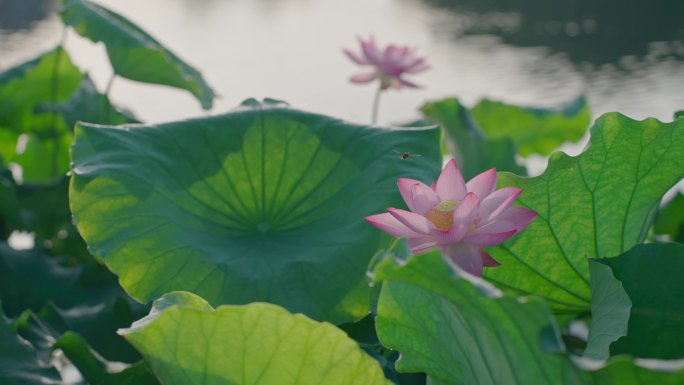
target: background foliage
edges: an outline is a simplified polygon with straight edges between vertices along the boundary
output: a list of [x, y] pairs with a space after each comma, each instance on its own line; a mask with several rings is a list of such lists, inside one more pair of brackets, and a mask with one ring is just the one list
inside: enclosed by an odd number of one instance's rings
[[[561, 143], [578, 140], [586, 133], [590, 115], [583, 97], [557, 110], [520, 107], [484, 99], [471, 109], [452, 98], [425, 103], [418, 126], [401, 130], [346, 123], [326, 116], [297, 111], [278, 101], [250, 99], [228, 114], [160, 125], [117, 125], [141, 122], [108, 99], [108, 88], [101, 91], [60, 46], [0, 74], [0, 382], [4, 384], [64, 384], [66, 368], [77, 371], [83, 384], [155, 384], [198, 383], [311, 384], [682, 384], [684, 284], [682, 194], [660, 207], [663, 195], [684, 176], [684, 121], [680, 113], [671, 124], [651, 119], [636, 121], [616, 113], [603, 115], [593, 124], [589, 146], [577, 157], [554, 153], [544, 174], [529, 178], [520, 158], [532, 154], [548, 155]], [[430, 182], [438, 175], [443, 154], [455, 157], [467, 179], [494, 166], [499, 170], [499, 185], [525, 188], [519, 203], [540, 213], [526, 231], [488, 252], [503, 264], [479, 279], [445, 265], [438, 251], [410, 257], [404, 241], [393, 241], [362, 221], [364, 216], [402, 205], [395, 183], [400, 176]], [[204, 108], [211, 108], [214, 95], [201, 74], [141, 29], [118, 14], [85, 0], [64, 0], [61, 13], [64, 24], [86, 38], [104, 44], [117, 77], [180, 88], [192, 93]], [[33, 247], [19, 251], [10, 245], [22, 231], [34, 238]], [[588, 325], [588, 336], [577, 335], [573, 326]], [[416, 155], [403, 160], [395, 151], [407, 150]]]

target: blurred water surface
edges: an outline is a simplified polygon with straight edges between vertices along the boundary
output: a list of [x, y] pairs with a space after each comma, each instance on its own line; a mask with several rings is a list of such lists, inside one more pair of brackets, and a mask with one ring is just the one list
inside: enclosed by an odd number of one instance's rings
[[[665, 0], [567, 0], [561, 3], [538, 0], [217, 0], [97, 0], [133, 20], [199, 70], [221, 96], [211, 113], [225, 112], [247, 97], [272, 97], [288, 101], [292, 106], [367, 123], [374, 87], [349, 85], [347, 78], [358, 69], [341, 54], [342, 47], [357, 48], [356, 36], [375, 35], [380, 43], [394, 42], [416, 45], [432, 66], [431, 71], [412, 77], [425, 88], [386, 93], [382, 99], [380, 123], [400, 122], [417, 116], [417, 108], [425, 101], [454, 95], [471, 105], [484, 96], [524, 105], [553, 106], [583, 93], [588, 96], [595, 116], [608, 111], [619, 111], [636, 118], [651, 116], [670, 121], [674, 110], [684, 109], [684, 2]], [[54, 0], [0, 0], [0, 70], [25, 60], [56, 44], [62, 34]], [[113, 99], [148, 121], [167, 121], [205, 114], [193, 98], [182, 91], [117, 79], [112, 90]], [[90, 72], [102, 90], [112, 72], [103, 49], [69, 32], [66, 45], [78, 65]]]

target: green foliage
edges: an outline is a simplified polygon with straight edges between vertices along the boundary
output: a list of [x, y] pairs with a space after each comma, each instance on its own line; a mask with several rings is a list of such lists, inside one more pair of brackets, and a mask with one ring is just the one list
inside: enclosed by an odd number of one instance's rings
[[559, 311], [582, 312], [588, 310], [589, 297], [589, 279], [587, 258], [616, 256], [643, 241], [649, 229], [656, 208], [664, 193], [684, 176], [684, 120], [678, 120], [672, 123], [663, 123], [654, 119], [636, 121], [621, 115], [612, 113], [599, 118], [593, 127], [590, 145], [581, 155], [573, 158], [558, 152], [551, 157], [547, 170], [540, 177], [524, 178], [504, 173], [499, 175], [499, 185], [520, 187], [525, 190], [517, 202], [538, 212], [538, 217], [522, 232], [500, 246], [489, 248], [489, 253], [506, 267], [486, 270], [486, 278], [501, 287], [513, 289], [523, 293], [534, 293], [550, 301], [553, 308]]
[[106, 47], [109, 58], [115, 73], [120, 76], [142, 82], [165, 85], [186, 90], [193, 94], [200, 102], [204, 109], [211, 109], [214, 97], [214, 92], [205, 82], [200, 73], [183, 61], [140, 28], [122, 16], [114, 12], [87, 0], [62, 0], [61, 18], [65, 24], [73, 27], [76, 32], [94, 42], [102, 42]]
[[4, 314], [0, 310], [0, 382], [4, 385], [40, 385], [61, 384], [60, 378], [59, 374], [55, 368], [43, 364], [38, 360], [36, 352], [28, 342], [20, 338], [16, 333], [10, 321], [5, 318]]
[[623, 333], [601, 343], [610, 343], [610, 354], [628, 354], [642, 358], [675, 359], [684, 357], [684, 288], [681, 281], [684, 274], [684, 245], [677, 243], [669, 244], [646, 244], [636, 246], [619, 257], [600, 259], [591, 262], [606, 266], [613, 277], [608, 284], [623, 297], [627, 297], [630, 305], [627, 313], [622, 312], [618, 315], [611, 314], [611, 308], [617, 306], [624, 307], [624, 301], [608, 301], [606, 297], [594, 294], [592, 301], [593, 322], [591, 331], [609, 328], [604, 323], [625, 323], [627, 327], [620, 329]]
[[129, 123], [137, 123], [138, 121], [129, 114], [121, 111], [116, 107], [112, 105], [108, 97], [100, 93], [93, 82], [86, 73], [83, 79], [77, 90], [70, 96], [68, 100], [62, 103], [56, 104], [45, 103], [38, 106], [36, 111], [47, 111], [60, 114], [64, 119], [68, 127], [74, 127], [78, 121], [103, 124], [117, 125]]
[[82, 337], [75, 333], [71, 332], [67, 332], [54, 343], [54, 349], [61, 349], [78, 370], [86, 381], [91, 384], [106, 385], [157, 385], [159, 383], [147, 364], [143, 361], [130, 365], [124, 365], [123, 370], [120, 366], [115, 370], [111, 369], [116, 366], [101, 358], [88, 344]]
[[433, 384], [455, 385], [600, 384], [630, 385], [635, 384], [680, 384], [684, 379], [684, 371], [678, 363], [668, 370], [663, 370], [669, 363], [661, 361], [653, 363], [661, 370], [651, 370], [624, 356], [613, 359], [605, 363], [581, 361], [576, 365], [563, 352], [564, 348], [553, 317], [544, 301], [538, 298], [517, 298], [505, 295], [486, 282], [463, 272], [451, 270], [437, 251], [413, 257], [403, 267], [389, 262], [378, 267], [376, 278], [384, 281], [378, 309], [377, 328], [380, 339], [385, 345], [398, 350], [403, 356], [396, 366], [403, 371], [425, 371], [430, 377]]
[[[363, 217], [403, 203], [395, 185], [398, 177], [434, 178], [440, 167], [437, 130], [390, 130], [353, 125], [322, 116], [296, 111], [274, 103], [260, 104], [252, 100], [236, 111], [226, 115], [161, 125], [120, 128], [78, 125], [73, 150], [73, 172], [70, 199], [79, 230], [95, 255], [100, 256], [120, 278], [121, 285], [135, 298], [144, 302], [170, 291], [185, 290], [204, 295], [211, 304], [269, 301], [316, 318], [338, 323], [358, 319], [368, 313], [368, 290], [365, 274], [367, 264], [380, 245], [380, 232], [363, 222]], [[424, 156], [401, 160], [391, 150], [409, 145]]]
[[329, 324], [316, 322], [303, 315], [293, 315], [278, 306], [264, 303], [255, 303], [243, 306], [222, 306], [214, 310], [200, 298], [190, 293], [171, 293], [160, 299], [148, 317], [121, 332], [145, 357], [163, 384], [194, 383], [281, 385], [329, 384], [343, 385], [378, 384], [389, 385], [377, 363], [362, 351], [344, 332]]
[[4, 168], [0, 161], [0, 240], [6, 240], [12, 232], [15, 229], [19, 227], [21, 222], [19, 209], [16, 196], [16, 189], [17, 187], [10, 171]]
[[23, 310], [28, 309], [39, 310], [47, 301], [55, 301], [62, 304], [69, 304], [73, 301], [76, 294], [76, 287], [83, 271], [82, 267], [65, 267], [57, 260], [46, 256], [36, 249], [19, 251], [11, 249], [6, 243], [0, 243], [0, 296], [6, 313], [12, 316], [17, 315]]
[[45, 53], [32, 60], [9, 69], [0, 74], [0, 127], [4, 127], [19, 133], [31, 133], [40, 135], [40, 139], [49, 139], [51, 135], [57, 135], [67, 130], [65, 124], [54, 115], [48, 113], [38, 114], [34, 111], [39, 104], [46, 102], [64, 102], [77, 89], [83, 77], [79, 69], [74, 66], [69, 56], [60, 46]]
[[[68, 169], [68, 152], [71, 136], [63, 118], [58, 114], [39, 110], [39, 105], [46, 102], [55, 103], [65, 101], [77, 88], [83, 77], [79, 69], [74, 66], [66, 52], [60, 46], [32, 60], [12, 68], [0, 74], [0, 144], [5, 163], [16, 162], [23, 168], [22, 178], [24, 182], [45, 182], [64, 174]], [[25, 142], [20, 151], [16, 151], [20, 134], [25, 134]]]
[[627, 333], [629, 316], [632, 305], [629, 297], [625, 292], [621, 282], [615, 278], [610, 267], [595, 260], [589, 260], [589, 267], [591, 282], [591, 313], [592, 317], [588, 341], [582, 356], [593, 359], [604, 360], [610, 357], [610, 344]]
[[515, 145], [511, 139], [507, 137], [492, 139], [486, 138], [473, 119], [469, 111], [455, 97], [425, 104], [422, 108], [422, 112], [429, 118], [443, 127], [445, 136], [444, 138], [447, 149], [455, 158], [464, 177], [469, 179], [493, 167], [500, 171], [508, 171], [522, 175], [526, 174], [526, 168], [517, 164], [515, 159], [516, 151]]
[[669, 235], [671, 239], [684, 244], [684, 194], [678, 192], [672, 200], [659, 210], [654, 225], [654, 232], [657, 234]]
[[519, 153], [523, 156], [527, 156], [536, 153], [543, 155], [548, 155], [560, 145], [567, 141], [578, 141], [584, 134], [590, 123], [590, 111], [585, 97], [580, 97], [558, 110], [520, 107], [486, 99], [479, 102], [472, 110], [475, 120], [485, 133], [488, 138], [494, 139], [504, 137], [511, 138], [518, 146]]

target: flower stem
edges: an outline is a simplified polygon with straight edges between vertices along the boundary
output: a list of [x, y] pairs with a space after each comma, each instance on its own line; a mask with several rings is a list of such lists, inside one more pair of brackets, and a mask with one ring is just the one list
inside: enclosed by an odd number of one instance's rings
[[372, 111], [371, 124], [375, 124], [377, 123], [377, 119], [379, 107], [380, 96], [382, 91], [382, 87], [378, 87], [378, 88], [375, 94], [374, 98]]
[[[67, 28], [63, 27], [60, 40], [58, 44], [51, 76], [51, 102], [53, 106], [57, 103], [59, 95], [59, 72], [65, 43], [67, 34]], [[51, 136], [54, 141], [52, 150], [51, 169], [50, 176], [56, 178], [59, 174], [59, 136], [57, 124], [57, 113], [53, 111], [50, 116], [52, 133], [51, 131]]]
[[109, 124], [110, 107], [110, 103], [108, 103], [108, 97], [113, 84], [113, 82], [116, 77], [116, 73], [113, 73], [107, 83], [103, 96], [103, 100], [104, 118], [105, 120], [101, 123], [105, 124]]

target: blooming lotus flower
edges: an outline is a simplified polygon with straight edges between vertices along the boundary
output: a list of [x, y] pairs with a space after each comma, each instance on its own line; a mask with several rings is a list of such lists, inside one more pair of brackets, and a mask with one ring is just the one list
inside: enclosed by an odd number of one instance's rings
[[391, 45], [382, 50], [377, 47], [374, 37], [370, 37], [368, 41], [360, 40], [361, 48], [361, 52], [357, 53], [344, 48], [344, 53], [353, 61], [357, 64], [364, 66], [369, 66], [373, 67], [371, 71], [357, 74], [351, 77], [350, 81], [354, 83], [366, 83], [374, 81], [376, 79], [380, 79], [380, 89], [384, 90], [390, 87], [397, 89], [404, 87], [418, 88], [418, 85], [401, 77], [405, 74], [418, 73], [427, 70], [429, 67], [426, 63], [424, 58], [417, 57], [415, 54], [415, 49], [407, 46]]
[[481, 276], [484, 266], [499, 266], [498, 262], [485, 252], [482, 247], [498, 245], [522, 230], [536, 217], [537, 213], [528, 209], [511, 205], [523, 190], [518, 188], [508, 187], [496, 190], [497, 176], [494, 168], [480, 174], [465, 183], [455, 161], [451, 159], [444, 168], [437, 181], [430, 187], [417, 180], [402, 178], [398, 180], [398, 188], [410, 211], [390, 207], [386, 213], [365, 217], [367, 222], [396, 237], [407, 237], [409, 247], [414, 254], [435, 248], [440, 248], [448, 262], [454, 263], [471, 274]]

